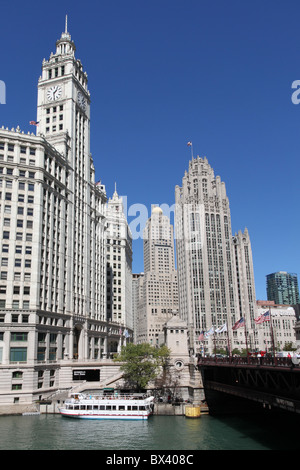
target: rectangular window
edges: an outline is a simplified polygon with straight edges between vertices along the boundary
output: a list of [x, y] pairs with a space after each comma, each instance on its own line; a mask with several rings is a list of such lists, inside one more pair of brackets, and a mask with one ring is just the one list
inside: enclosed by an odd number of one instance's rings
[[27, 341], [28, 337], [28, 333], [24, 332], [12, 332], [11, 335], [11, 341]]
[[26, 362], [27, 360], [27, 348], [17, 347], [11, 347], [10, 350], [10, 362]]
[[22, 390], [22, 384], [12, 384], [12, 390], [16, 391], [18, 390]]
[[37, 358], [38, 361], [45, 361], [45, 356], [46, 348], [42, 347], [38, 347]]

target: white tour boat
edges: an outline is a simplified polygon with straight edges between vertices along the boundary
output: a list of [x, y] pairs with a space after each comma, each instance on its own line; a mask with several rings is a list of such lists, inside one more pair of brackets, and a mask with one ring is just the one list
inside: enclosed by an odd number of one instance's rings
[[62, 416], [75, 418], [94, 419], [145, 420], [153, 413], [153, 403], [154, 397], [149, 397], [143, 394], [123, 395], [116, 394], [114, 395], [93, 395], [77, 393], [73, 393], [70, 399], [66, 400], [63, 407], [59, 410]]

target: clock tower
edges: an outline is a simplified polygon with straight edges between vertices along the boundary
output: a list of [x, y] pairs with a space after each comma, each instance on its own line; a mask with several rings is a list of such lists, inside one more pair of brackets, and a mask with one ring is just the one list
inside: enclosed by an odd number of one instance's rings
[[93, 316], [104, 319], [104, 310], [95, 304], [95, 296], [92, 292], [98, 292], [100, 288], [94, 288], [95, 279], [99, 278], [95, 273], [94, 259], [98, 254], [97, 239], [103, 244], [104, 230], [103, 218], [98, 218], [107, 196], [95, 185], [95, 170], [90, 150], [90, 96], [87, 83], [87, 73], [83, 71], [81, 60], [75, 58], [75, 45], [68, 30], [66, 17], [65, 30], [56, 42], [56, 52], [50, 54], [49, 60], [43, 60], [42, 67], [42, 74], [38, 81], [37, 133], [58, 152], [59, 156], [57, 161], [51, 161], [51, 168], [55, 175], [60, 175], [57, 171], [58, 159], [63, 159], [66, 169], [65, 177], [55, 185], [50, 177], [46, 179], [49, 186], [49, 191], [55, 195], [55, 188], [60, 196], [63, 192], [67, 203], [63, 223], [65, 230], [65, 244], [66, 266], [65, 270], [66, 290], [70, 293], [65, 297], [69, 299], [67, 309], [72, 315], [74, 338], [78, 336], [78, 332], [84, 327], [87, 318], [94, 311]]
[[90, 94], [87, 87], [87, 74], [83, 70], [81, 61], [75, 58], [75, 45], [68, 31], [66, 16], [65, 30], [56, 44], [56, 52], [51, 54], [49, 60], [43, 60], [41, 76], [38, 85], [38, 104], [37, 111], [38, 133], [42, 136], [69, 160], [74, 169], [82, 164], [85, 159], [88, 164], [90, 149], [90, 139], [89, 135], [90, 125]]

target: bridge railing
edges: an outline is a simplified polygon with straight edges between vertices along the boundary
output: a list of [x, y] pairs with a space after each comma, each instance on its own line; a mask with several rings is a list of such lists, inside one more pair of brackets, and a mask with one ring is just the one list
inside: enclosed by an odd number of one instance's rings
[[293, 368], [295, 367], [300, 368], [299, 360], [295, 360], [294, 358], [266, 356], [262, 357], [238, 356], [229, 356], [227, 357], [199, 357], [197, 362], [199, 366], [206, 364], [229, 365], [241, 365], [264, 366], [274, 366], [289, 367]]

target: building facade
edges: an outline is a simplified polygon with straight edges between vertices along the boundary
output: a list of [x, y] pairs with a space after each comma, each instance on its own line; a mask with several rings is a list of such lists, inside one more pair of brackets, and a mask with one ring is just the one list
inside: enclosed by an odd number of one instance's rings
[[107, 254], [107, 311], [108, 319], [118, 324], [132, 336], [133, 334], [132, 293], [132, 238], [131, 234], [124, 211], [123, 202], [115, 189], [113, 197], [108, 200], [106, 207], [106, 232]]
[[154, 207], [151, 216], [147, 221], [143, 236], [144, 258], [144, 275], [141, 281], [140, 289], [142, 289], [138, 311], [137, 334], [137, 342], [148, 342], [155, 346], [159, 346], [163, 341], [163, 326], [168, 319], [172, 316], [173, 312], [178, 310], [178, 294], [177, 273], [175, 269], [174, 238], [173, 228], [168, 217], [163, 214], [162, 210], [158, 207]]
[[288, 273], [283, 271], [279, 271], [266, 276], [267, 290], [267, 296], [268, 300], [273, 300], [277, 304], [288, 305], [299, 304], [300, 302], [298, 282], [297, 274], [293, 273]]
[[137, 341], [138, 324], [139, 320], [138, 315], [139, 310], [142, 306], [142, 302], [143, 284], [144, 273], [133, 273], [132, 276], [132, 305], [133, 327], [133, 341], [136, 345]]
[[[184, 174], [181, 187], [175, 186], [175, 229], [179, 298], [179, 313], [187, 323], [189, 330], [189, 338], [191, 353], [212, 353], [216, 341], [218, 347], [226, 348], [229, 343], [231, 348], [245, 348], [246, 336], [252, 335], [252, 324], [256, 309], [253, 266], [250, 239], [247, 230], [232, 237], [230, 206], [224, 182], [216, 176], [206, 157], [202, 159], [198, 156], [189, 162], [189, 169]], [[227, 331], [214, 335], [207, 335], [204, 340], [199, 340], [200, 333], [220, 328], [226, 324]], [[234, 331], [232, 327], [242, 316], [245, 320], [245, 327]]]
[[297, 320], [295, 308], [290, 305], [278, 305], [271, 301], [261, 301], [257, 301], [257, 313], [258, 317], [268, 311], [270, 312], [271, 324], [269, 320], [255, 326], [255, 331], [257, 340], [256, 345], [256, 350], [264, 350], [272, 353], [274, 347], [276, 351], [282, 351], [291, 346], [294, 349], [298, 349], [297, 334]]
[[80, 61], [75, 58], [75, 46], [66, 27], [56, 45], [56, 52], [42, 62], [42, 74], [38, 82], [37, 135], [25, 134], [19, 129], [0, 129], [0, 192], [1, 198], [0, 219], [1, 223], [0, 244], [1, 261], [0, 284], [0, 403], [16, 403], [27, 402], [46, 395], [63, 384], [70, 386], [74, 369], [79, 362], [98, 361], [106, 357], [108, 352], [116, 350], [120, 337], [118, 323], [107, 322], [106, 305], [106, 270], [105, 205], [107, 200], [104, 186], [95, 184], [95, 171], [90, 149], [90, 96], [87, 84], [87, 76]]

